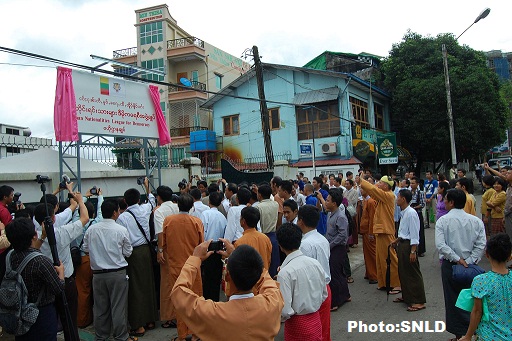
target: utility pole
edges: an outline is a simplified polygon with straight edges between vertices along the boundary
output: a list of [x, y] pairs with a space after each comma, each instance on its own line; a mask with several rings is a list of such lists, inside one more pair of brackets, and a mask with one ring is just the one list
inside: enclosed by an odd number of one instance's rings
[[274, 160], [272, 147], [270, 134], [270, 130], [269, 115], [264, 92], [263, 71], [259, 54], [257, 46], [253, 46], [253, 56], [255, 64], [256, 77], [258, 90], [258, 94], [260, 102], [261, 119], [262, 121], [264, 142], [267, 165], [267, 169], [273, 169], [274, 165]]

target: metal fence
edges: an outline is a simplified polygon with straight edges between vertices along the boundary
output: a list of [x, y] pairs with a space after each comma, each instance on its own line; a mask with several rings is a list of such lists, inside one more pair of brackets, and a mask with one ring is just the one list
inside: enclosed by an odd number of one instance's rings
[[[84, 144], [79, 146], [78, 152], [81, 158], [118, 168], [127, 169], [144, 169], [144, 151], [140, 140], [136, 139], [105, 137], [96, 136], [88, 138], [84, 136], [82, 140]], [[265, 155], [261, 154], [252, 155], [241, 159], [233, 159], [223, 153], [213, 153], [207, 161], [201, 158], [203, 174], [221, 173], [221, 158], [229, 161], [237, 170], [246, 172], [268, 170]], [[28, 138], [4, 138], [0, 137], [0, 158], [10, 157], [48, 147], [58, 153], [59, 144], [51, 139]], [[160, 156], [160, 168], [167, 168], [180, 167], [180, 160], [197, 154], [191, 153], [188, 144], [182, 143], [172, 143], [165, 146], [149, 145], [149, 164], [153, 167], [156, 163], [158, 152]], [[274, 160], [283, 160], [290, 161], [292, 157], [290, 150], [274, 154]], [[68, 153], [77, 154], [77, 148], [68, 148]], [[68, 146], [69, 142], [63, 145]]]

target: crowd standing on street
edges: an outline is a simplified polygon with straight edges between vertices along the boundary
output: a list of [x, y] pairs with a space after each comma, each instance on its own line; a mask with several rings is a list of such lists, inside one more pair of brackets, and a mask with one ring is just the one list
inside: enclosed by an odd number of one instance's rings
[[[146, 199], [141, 203], [141, 194], [137, 188], [127, 189], [122, 198], [104, 199], [101, 188], [82, 194], [73, 191], [72, 182], [65, 183], [52, 194], [45, 195], [36, 207], [13, 206], [14, 188], [0, 185], [0, 270], [4, 275], [7, 261], [15, 269], [30, 253], [34, 254], [21, 274], [27, 285], [29, 302], [37, 302], [40, 315], [27, 333], [16, 340], [55, 340], [58, 329], [63, 329], [66, 341], [77, 339], [79, 329], [93, 323], [96, 340], [137, 340], [156, 327], [177, 328], [177, 340], [220, 340], [227, 330], [246, 339], [273, 340], [284, 321], [284, 340], [331, 340], [331, 316], [342, 306], [351, 302], [350, 284], [363, 282], [353, 278], [349, 260], [351, 248], [358, 247], [361, 234], [366, 283], [394, 296], [393, 302], [404, 304], [410, 313], [427, 309], [427, 300], [419, 259], [434, 249], [425, 243], [425, 229], [435, 225], [435, 245], [440, 257], [447, 330], [458, 339], [469, 340], [474, 332], [483, 338], [512, 339], [510, 316], [501, 312], [511, 309], [510, 242], [512, 231], [512, 169], [496, 171], [483, 164], [487, 174], [481, 178], [485, 190], [480, 214], [477, 218], [473, 184], [463, 169], [450, 168], [450, 183], [442, 173], [427, 171], [424, 183], [411, 171], [403, 179], [363, 171], [314, 176], [311, 182], [300, 172], [295, 179], [273, 178], [261, 183], [230, 183], [223, 179], [209, 184], [196, 176], [179, 183], [180, 192], [176, 194], [167, 186], [159, 186], [152, 194], [148, 177], [140, 181]], [[463, 285], [453, 279], [453, 265], [476, 266], [485, 254], [492, 264], [492, 272], [475, 277], [472, 283]], [[459, 293], [470, 288], [475, 301], [472, 313], [455, 306]], [[46, 229], [51, 220], [61, 264], [52, 264], [52, 251]], [[486, 303], [494, 324], [482, 318], [482, 308]], [[57, 195], [61, 190], [69, 193], [69, 202], [59, 202]], [[97, 197], [96, 208], [90, 201]]]

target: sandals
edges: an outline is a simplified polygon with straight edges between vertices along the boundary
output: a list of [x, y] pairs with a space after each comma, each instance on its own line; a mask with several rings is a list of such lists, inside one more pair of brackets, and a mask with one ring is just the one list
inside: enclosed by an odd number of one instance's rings
[[130, 336], [133, 337], [143, 337], [145, 334], [145, 330], [142, 332], [138, 332], [135, 330], [130, 330], [129, 333]]
[[404, 302], [404, 299], [402, 297], [398, 297], [394, 299], [393, 302], [396, 303], [400, 303]]
[[165, 328], [177, 328], [177, 325], [175, 321], [173, 320], [169, 320], [164, 323], [160, 325], [162, 326], [160, 327]]
[[144, 328], [146, 329], [144, 330], [151, 330], [155, 329], [156, 326], [155, 323], [147, 323]]
[[347, 276], [347, 283], [354, 283], [354, 281], [353, 277], [349, 276], [348, 278]]
[[414, 312], [425, 309], [427, 307], [425, 306], [416, 307], [412, 306], [409, 306], [407, 309], [408, 312]]
[[388, 292], [391, 295], [396, 295], [401, 293], [402, 292], [401, 289], [393, 289]]

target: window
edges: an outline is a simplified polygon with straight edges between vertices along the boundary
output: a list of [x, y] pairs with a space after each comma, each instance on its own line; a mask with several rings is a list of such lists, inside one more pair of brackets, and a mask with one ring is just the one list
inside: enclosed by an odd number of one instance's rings
[[143, 25], [140, 26], [140, 45], [155, 43], [163, 41], [163, 34], [162, 21], [154, 22]]
[[[159, 59], [149, 60], [141, 62], [141, 66], [148, 69], [162, 71], [160, 72], [165, 72], [164, 64], [164, 60], [161, 58]], [[164, 76], [162, 75], [155, 74], [149, 73], [145, 73], [141, 75], [141, 77], [148, 80], [163, 81], [164, 81]]]
[[232, 116], [224, 117], [223, 121], [224, 129], [224, 135], [228, 136], [231, 135], [239, 135], [239, 115], [234, 115]]
[[20, 134], [20, 133], [19, 129], [7, 128], [6, 129], [6, 134], [11, 135], [15, 135], [19, 136]]
[[165, 118], [165, 111], [166, 103], [164, 102], [160, 102], [160, 106], [163, 114]]
[[276, 130], [280, 129], [280, 121], [279, 108], [273, 108], [268, 110], [269, 116], [270, 131], [271, 130]]
[[198, 76], [199, 78], [198, 72], [199, 71], [195, 70], [191, 72], [191, 80], [194, 82], [198, 82]]
[[15, 154], [19, 154], [20, 152], [20, 148], [18, 147], [6, 147], [6, 152], [8, 153]]
[[359, 125], [363, 128], [367, 128], [366, 129], [370, 128], [368, 113], [368, 108], [367, 103], [361, 100], [352, 97], [349, 98], [352, 110], [352, 114], [355, 120], [357, 125]]
[[375, 124], [375, 128], [379, 130], [384, 130], [384, 119], [383, 106], [379, 104], [375, 103], [374, 104]]
[[215, 73], [215, 80], [217, 89], [222, 89], [222, 81], [223, 75]]
[[327, 102], [315, 103], [314, 106], [304, 111], [301, 106], [296, 108], [296, 117], [298, 132], [298, 140], [306, 140], [314, 138], [312, 137], [318, 138], [334, 136], [340, 135], [340, 122], [338, 106], [338, 101], [329, 101]]

